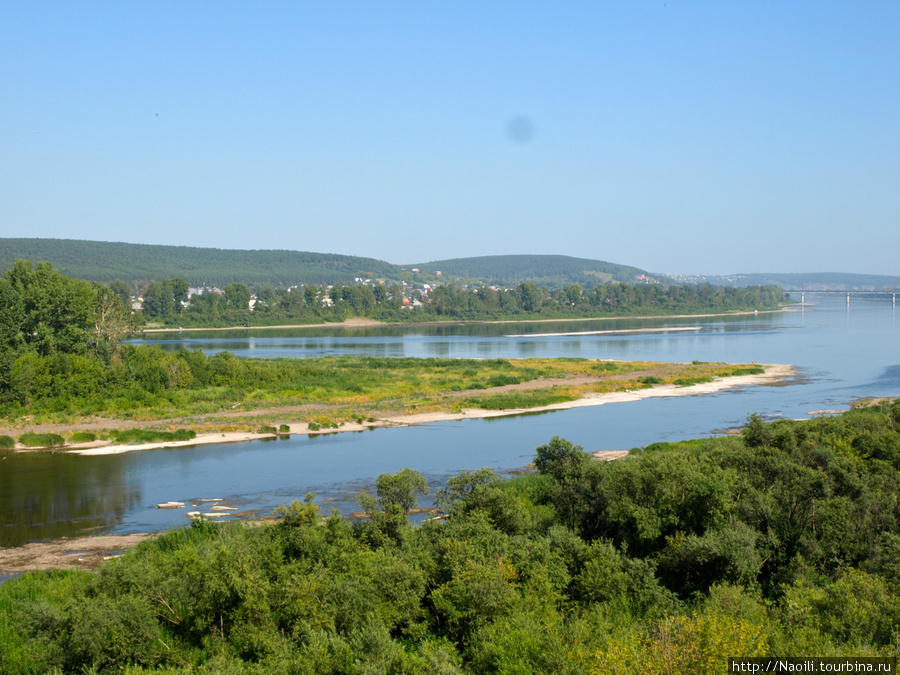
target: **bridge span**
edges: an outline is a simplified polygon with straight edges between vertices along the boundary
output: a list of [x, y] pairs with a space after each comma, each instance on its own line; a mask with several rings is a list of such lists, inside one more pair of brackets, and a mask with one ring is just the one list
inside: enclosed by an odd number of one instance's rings
[[899, 291], [893, 290], [846, 290], [824, 289], [786, 289], [784, 291], [794, 297], [799, 293], [801, 304], [805, 302], [805, 294], [812, 294], [846, 295], [847, 304], [850, 305], [850, 295], [862, 296], [891, 298], [892, 307], [896, 307], [896, 297]]

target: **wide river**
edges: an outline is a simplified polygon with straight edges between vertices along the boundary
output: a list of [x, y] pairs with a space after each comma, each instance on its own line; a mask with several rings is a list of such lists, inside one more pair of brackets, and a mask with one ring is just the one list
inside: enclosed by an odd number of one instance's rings
[[[143, 342], [174, 349], [183, 346], [213, 352], [226, 349], [242, 357], [308, 357], [349, 354], [383, 356], [495, 358], [566, 357], [634, 360], [787, 363], [798, 367], [798, 377], [776, 386], [753, 386], [710, 395], [663, 398], [496, 419], [437, 423], [422, 426], [263, 441], [132, 452], [119, 455], [90, 457], [37, 453], [0, 453], [0, 546], [13, 546], [34, 540], [82, 534], [155, 531], [186, 524], [191, 500], [222, 498], [241, 510], [269, 514], [275, 507], [313, 491], [324, 510], [354, 511], [357, 491], [373, 488], [376, 475], [409, 467], [420, 470], [435, 488], [459, 470], [487, 466], [503, 472], [527, 466], [536, 446], [559, 434], [589, 450], [627, 449], [655, 442], [713, 435], [743, 425], [749, 413], [805, 419], [812, 411], [846, 409], [852, 401], [869, 396], [896, 396], [900, 391], [900, 336], [895, 307], [887, 300], [807, 295], [808, 306], [790, 311], [706, 318], [626, 319], [584, 322], [402, 326], [350, 329], [331, 328], [167, 334]], [[597, 334], [601, 330], [629, 330], [679, 328], [669, 332]], [[189, 509], [157, 510], [155, 504], [170, 500], [186, 502]]]

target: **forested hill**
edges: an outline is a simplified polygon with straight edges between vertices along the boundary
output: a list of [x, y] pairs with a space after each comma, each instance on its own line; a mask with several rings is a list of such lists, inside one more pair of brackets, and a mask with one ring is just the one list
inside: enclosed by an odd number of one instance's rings
[[486, 282], [493, 285], [514, 286], [523, 281], [531, 281], [541, 285], [559, 286], [576, 283], [589, 287], [597, 284], [612, 281], [634, 282], [637, 276], [646, 272], [634, 267], [595, 260], [559, 255], [499, 255], [452, 259], [428, 262], [416, 265], [424, 272], [439, 271], [465, 280]]
[[352, 283], [355, 277], [385, 279], [398, 282], [409, 276], [400, 267], [375, 259], [341, 255], [279, 250], [238, 250], [56, 239], [0, 238], [0, 271], [10, 268], [17, 259], [49, 262], [66, 275], [90, 281], [107, 282], [118, 279], [131, 283], [180, 277], [195, 285], [223, 286], [236, 282], [254, 286], [260, 285], [327, 284], [337, 282]]

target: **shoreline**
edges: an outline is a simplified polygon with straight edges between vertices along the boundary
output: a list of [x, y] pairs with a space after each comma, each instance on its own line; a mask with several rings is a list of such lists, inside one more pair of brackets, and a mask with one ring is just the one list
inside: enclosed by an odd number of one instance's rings
[[[458, 412], [433, 412], [408, 415], [394, 415], [382, 417], [373, 422], [360, 423], [348, 422], [338, 428], [311, 430], [307, 423], [289, 423], [289, 434], [316, 435], [334, 433], [362, 431], [374, 428], [406, 427], [429, 423], [514, 416], [528, 413], [547, 412], [616, 403], [630, 402], [651, 398], [708, 394], [743, 386], [771, 385], [793, 376], [797, 373], [793, 366], [785, 364], [759, 364], [766, 370], [763, 374], [717, 378], [710, 382], [683, 387], [672, 384], [655, 385], [650, 388], [588, 395], [576, 400], [536, 407], [498, 410], [487, 410], [479, 408], [468, 408]], [[280, 434], [243, 432], [214, 432], [198, 435], [192, 440], [161, 442], [131, 445], [115, 445], [110, 442], [77, 444], [69, 446], [65, 449], [50, 449], [51, 451], [88, 456], [108, 455], [145, 450], [184, 447], [222, 443], [230, 443], [277, 438]], [[18, 451], [24, 452], [45, 450], [36, 448]]]
[[357, 317], [346, 319], [341, 322], [327, 322], [312, 324], [292, 324], [257, 326], [205, 327], [177, 328], [154, 327], [140, 329], [137, 333], [167, 333], [217, 331], [288, 329], [327, 328], [351, 328], [409, 326], [414, 327], [436, 325], [487, 324], [574, 322], [626, 320], [649, 320], [712, 317], [793, 311], [791, 305], [779, 309], [765, 310], [746, 310], [729, 312], [690, 314], [586, 317], [536, 319], [470, 320], [389, 322]]

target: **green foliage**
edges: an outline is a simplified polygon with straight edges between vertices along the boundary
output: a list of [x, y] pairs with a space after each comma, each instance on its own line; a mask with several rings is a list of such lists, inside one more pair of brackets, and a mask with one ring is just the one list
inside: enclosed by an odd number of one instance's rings
[[223, 288], [232, 281], [250, 285], [275, 284], [326, 284], [338, 279], [351, 283], [355, 277], [397, 279], [399, 270], [396, 266], [370, 258], [280, 250], [251, 250], [245, 251], [205, 248], [84, 241], [80, 240], [7, 238], [0, 247], [0, 269], [6, 269], [18, 258], [49, 261], [79, 278], [108, 283], [118, 279], [130, 282], [165, 279], [190, 272], [192, 283], [203, 282]]
[[7, 435], [0, 435], [0, 449], [9, 449], [14, 448], [15, 444], [15, 439]]
[[364, 498], [371, 520], [353, 525], [337, 514], [323, 520], [312, 494], [276, 510], [280, 520], [273, 525], [201, 522], [159, 535], [95, 572], [31, 573], [0, 584], [0, 670], [5, 673], [68, 672], [267, 673], [271, 672], [723, 673], [727, 656], [777, 654], [896, 656], [900, 606], [900, 515], [897, 510], [900, 463], [890, 456], [898, 431], [893, 406], [851, 411], [840, 418], [767, 424], [756, 420], [750, 436], [665, 443], [615, 462], [595, 462], [578, 446], [558, 436], [536, 449], [538, 472], [503, 480], [488, 468], [463, 472], [449, 480], [438, 498], [447, 518], [413, 527], [404, 515], [428, 486], [411, 468], [378, 477], [375, 494]]
[[92, 442], [96, 440], [97, 436], [94, 432], [86, 431], [76, 431], [71, 434], [70, 441], [77, 443]]
[[53, 447], [65, 445], [65, 440], [61, 435], [54, 433], [38, 433], [28, 432], [19, 436], [19, 442], [28, 447]]
[[134, 428], [124, 431], [116, 435], [115, 442], [119, 444], [140, 444], [175, 441], [185, 441], [194, 439], [196, 436], [196, 431], [184, 429], [179, 429], [173, 432], [168, 432], [155, 430], [139, 429]]

